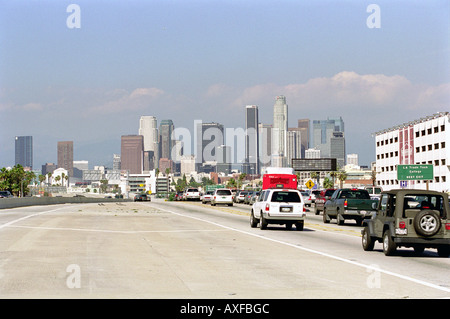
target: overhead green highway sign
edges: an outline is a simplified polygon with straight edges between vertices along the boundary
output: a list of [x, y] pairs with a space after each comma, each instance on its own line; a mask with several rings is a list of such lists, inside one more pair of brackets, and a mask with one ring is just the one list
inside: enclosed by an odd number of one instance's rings
[[429, 164], [418, 164], [414, 165], [397, 165], [397, 180], [401, 181], [414, 180], [433, 180], [434, 176], [434, 172], [433, 165]]

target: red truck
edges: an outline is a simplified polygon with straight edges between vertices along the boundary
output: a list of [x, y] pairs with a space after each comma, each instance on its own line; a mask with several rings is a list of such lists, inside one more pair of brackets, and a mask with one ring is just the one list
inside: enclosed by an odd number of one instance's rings
[[263, 175], [263, 183], [262, 188], [263, 190], [267, 189], [276, 188], [293, 189], [297, 189], [297, 176], [292, 168], [267, 167]]
[[335, 191], [337, 189], [324, 189], [326, 190], [322, 190], [315, 200], [315, 206], [316, 212], [315, 210], [315, 215], [319, 215], [321, 210], [322, 211], [323, 211], [325, 203], [332, 195]]

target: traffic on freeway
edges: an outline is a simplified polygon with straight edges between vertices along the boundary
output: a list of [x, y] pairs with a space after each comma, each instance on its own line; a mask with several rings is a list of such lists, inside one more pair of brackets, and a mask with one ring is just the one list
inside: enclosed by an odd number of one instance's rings
[[1, 251], [3, 256], [1, 264], [0, 298], [182, 298], [282, 298], [286, 299], [305, 298], [366, 298], [370, 299], [401, 298], [450, 298], [449, 257], [439, 257], [437, 249], [426, 249], [419, 254], [411, 248], [398, 248], [393, 256], [386, 257], [381, 243], [375, 242], [372, 251], [363, 250], [361, 232], [365, 228], [354, 221], [347, 221], [342, 225], [332, 222], [324, 224], [321, 215], [316, 215], [314, 205], [305, 209], [304, 223], [301, 231], [276, 223], [268, 223], [264, 229], [250, 227], [252, 205], [238, 203], [212, 206], [198, 201], [168, 201], [154, 198], [152, 201], [53, 205], [4, 209], [0, 215]]

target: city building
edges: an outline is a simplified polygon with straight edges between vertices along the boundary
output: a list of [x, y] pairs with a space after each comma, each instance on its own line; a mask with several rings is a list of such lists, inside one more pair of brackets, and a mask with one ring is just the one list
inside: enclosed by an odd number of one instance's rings
[[358, 154], [347, 154], [347, 164], [351, 164], [357, 166], [359, 166]]
[[15, 165], [19, 165], [32, 169], [33, 165], [33, 140], [32, 136], [16, 136], [15, 139]]
[[299, 119], [298, 122], [298, 129], [300, 130], [301, 136], [301, 158], [305, 158], [305, 151], [309, 148], [310, 140], [310, 120], [308, 119]]
[[160, 124], [159, 131], [160, 156], [160, 158], [165, 158], [171, 160], [172, 158], [172, 148], [174, 144], [172, 138], [172, 134], [174, 130], [174, 126], [172, 120], [162, 120]]
[[73, 141], [59, 141], [57, 144], [57, 164], [58, 168], [62, 168], [66, 169], [69, 175], [69, 177], [73, 177], [73, 145]]
[[286, 162], [285, 158], [287, 149], [287, 139], [288, 117], [288, 107], [286, 103], [286, 97], [281, 95], [276, 97], [276, 100], [274, 105], [273, 114], [272, 144], [272, 154], [273, 158], [272, 163], [273, 166], [286, 166]]
[[258, 107], [255, 105], [247, 105], [245, 111], [245, 127], [246, 131], [245, 148], [245, 158], [243, 166], [243, 173], [250, 174], [259, 174], [260, 170], [259, 147], [259, 139], [258, 116]]
[[113, 154], [113, 170], [120, 171], [121, 169], [121, 161], [120, 154]]
[[49, 173], [53, 173], [53, 171], [57, 169], [57, 165], [53, 163], [47, 163], [43, 165], [42, 166], [42, 170], [41, 168], [42, 175], [46, 176]]
[[189, 175], [193, 173], [196, 169], [195, 156], [191, 155], [182, 155], [180, 161], [180, 170], [181, 176], [184, 175]]
[[142, 135], [125, 135], [121, 137], [121, 170], [127, 170], [131, 174], [141, 174], [143, 170], [143, 166], [144, 138]]
[[[222, 145], [217, 148], [217, 155], [216, 172], [218, 173], [222, 173], [226, 175], [230, 174], [231, 172], [231, 146]], [[256, 174], [255, 173], [250, 170], [250, 173]], [[250, 166], [253, 168], [256, 166]]]
[[295, 158], [302, 158], [302, 146], [301, 131], [297, 128], [289, 128], [287, 132], [287, 155], [286, 153], [287, 166], [291, 167], [291, 160]]
[[160, 158], [159, 165], [159, 171], [165, 175], [166, 174], [166, 170], [168, 170], [169, 173], [173, 173], [174, 169], [174, 164], [172, 160], [167, 158]]
[[428, 185], [430, 190], [449, 192], [450, 188], [450, 112], [441, 112], [374, 133], [375, 139], [376, 161], [376, 183], [385, 190], [404, 187], [415, 189], [426, 189], [427, 185], [427, 181], [423, 180], [415, 180], [401, 181], [397, 180], [397, 165], [413, 165], [424, 164], [433, 165], [433, 179], [428, 181]]
[[161, 157], [159, 153], [160, 149], [159, 142], [159, 135], [158, 130], [157, 121], [156, 117], [152, 116], [141, 116], [139, 124], [139, 135], [142, 135], [144, 138], [144, 152], [148, 152], [146, 157], [146, 161], [144, 165], [147, 169], [145, 170], [151, 170], [158, 167], [159, 159]]
[[312, 148], [320, 150], [321, 157], [326, 158], [336, 158], [339, 167], [343, 167], [345, 164], [345, 147], [344, 124], [343, 120], [340, 116], [339, 118], [327, 118], [327, 120], [313, 120]]
[[195, 138], [196, 146], [195, 144], [196, 154], [196, 163], [197, 169], [202, 166], [202, 164], [208, 161], [216, 161], [216, 151], [218, 146], [224, 145], [224, 130], [223, 125], [215, 122], [209, 123], [196, 122], [196, 134]]

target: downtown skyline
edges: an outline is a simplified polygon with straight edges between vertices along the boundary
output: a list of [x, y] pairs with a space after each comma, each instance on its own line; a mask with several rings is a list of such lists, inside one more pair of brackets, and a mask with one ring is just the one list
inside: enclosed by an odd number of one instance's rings
[[285, 95], [289, 105], [289, 127], [295, 127], [298, 119], [324, 120], [330, 117], [342, 117], [346, 124], [346, 153], [357, 153], [363, 166], [375, 160], [374, 132], [440, 111], [447, 111], [450, 99], [449, 1], [407, 2], [377, 1], [381, 18], [380, 28], [369, 28], [367, 24], [369, 3], [354, 0], [338, 4], [331, 1], [297, 2], [242, 1], [134, 1], [130, 2], [76, 1], [80, 8], [81, 24], [79, 29], [69, 29], [66, 24], [68, 3], [12, 1], [4, 1], [0, 6], [0, 34], [3, 44], [0, 53], [0, 166], [12, 166], [14, 162], [14, 136], [33, 136], [34, 152], [34, 166], [56, 161], [56, 141], [74, 140], [74, 160], [87, 160], [94, 165], [101, 165], [120, 152], [120, 136], [138, 133], [140, 115], [154, 115], [160, 120], [171, 119], [176, 127], [184, 127], [193, 132], [195, 121], [218, 122], [229, 128], [245, 127], [245, 105], [259, 105], [259, 123], [272, 124], [274, 97]]

